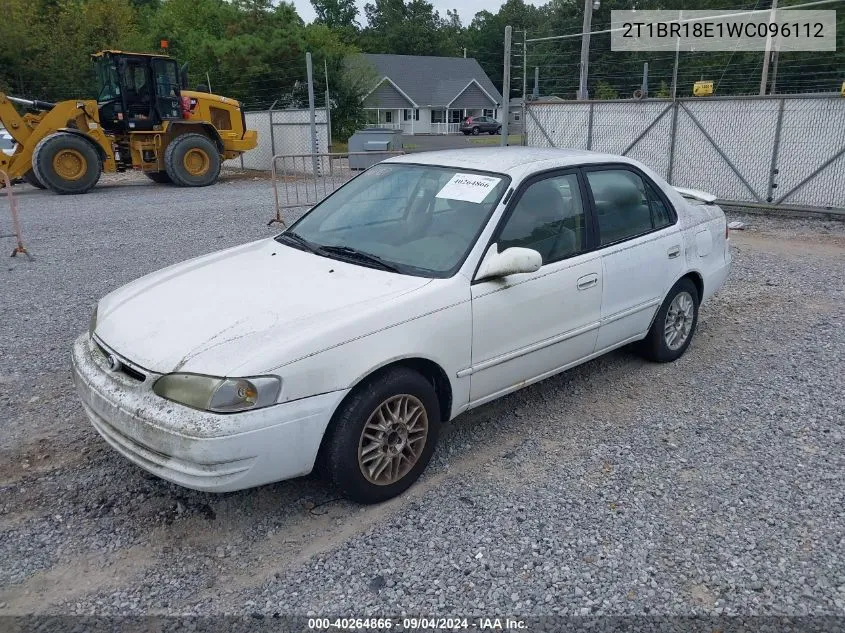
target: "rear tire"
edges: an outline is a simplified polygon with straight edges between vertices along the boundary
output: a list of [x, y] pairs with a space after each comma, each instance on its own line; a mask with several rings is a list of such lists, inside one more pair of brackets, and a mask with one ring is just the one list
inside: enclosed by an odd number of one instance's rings
[[682, 356], [690, 344], [697, 326], [699, 302], [698, 290], [692, 281], [686, 277], [679, 280], [670, 290], [656, 315], [648, 334], [637, 346], [639, 353], [648, 360], [662, 363], [671, 362]]
[[33, 154], [32, 164], [35, 177], [48, 189], [60, 195], [81, 194], [87, 192], [96, 185], [102, 172], [102, 167], [99, 154], [90, 141], [75, 134], [60, 132], [44, 137], [37, 145]]
[[42, 190], [46, 188], [44, 184], [38, 179], [33, 170], [29, 170], [23, 177], [23, 180], [32, 186]]
[[164, 162], [167, 174], [174, 184], [185, 187], [198, 187], [211, 185], [217, 181], [221, 167], [221, 158], [216, 145], [208, 137], [195, 133], [188, 133], [177, 137], [170, 142], [165, 152]]
[[479, 135], [480, 131], [481, 130], [477, 127], [473, 127], [471, 131], [472, 135], [476, 136]]
[[167, 172], [163, 171], [161, 172], [145, 172], [146, 177], [147, 177], [152, 181], [159, 184], [169, 184], [173, 182]]
[[399, 495], [412, 485], [425, 469], [432, 456], [439, 435], [441, 415], [438, 401], [434, 388], [422, 375], [408, 368], [396, 367], [375, 376], [360, 386], [341, 404], [333, 419], [320, 454], [321, 470], [347, 498], [365, 504], [378, 503]]

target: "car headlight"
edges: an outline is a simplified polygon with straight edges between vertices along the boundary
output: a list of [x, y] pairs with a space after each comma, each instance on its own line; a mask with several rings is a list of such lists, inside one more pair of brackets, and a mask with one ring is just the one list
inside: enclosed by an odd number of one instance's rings
[[96, 304], [90, 318], [89, 323], [89, 337], [93, 337], [94, 332], [96, 328], [98, 315], [98, 304]]
[[281, 380], [274, 376], [265, 376], [245, 378], [224, 378], [195, 374], [175, 373], [165, 375], [158, 379], [153, 386], [153, 391], [161, 397], [193, 408], [220, 413], [228, 413], [255, 409], [275, 404], [281, 389]]

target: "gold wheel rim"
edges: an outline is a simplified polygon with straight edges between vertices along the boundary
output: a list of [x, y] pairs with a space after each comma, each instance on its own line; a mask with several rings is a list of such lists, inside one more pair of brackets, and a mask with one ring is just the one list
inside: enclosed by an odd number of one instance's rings
[[210, 159], [207, 153], [203, 150], [199, 148], [192, 148], [186, 152], [183, 160], [183, 164], [187, 172], [193, 176], [202, 176], [209, 170], [210, 164]]
[[379, 405], [366, 422], [359, 441], [358, 454], [359, 468], [366, 479], [371, 483], [382, 486], [394, 484], [404, 478], [417, 463], [426, 445], [429, 425], [426, 410], [421, 401], [413, 395], [401, 394], [389, 398]]
[[87, 173], [88, 165], [86, 158], [77, 149], [60, 149], [54, 156], [52, 162], [53, 169], [58, 176], [67, 181], [75, 181], [80, 179]]

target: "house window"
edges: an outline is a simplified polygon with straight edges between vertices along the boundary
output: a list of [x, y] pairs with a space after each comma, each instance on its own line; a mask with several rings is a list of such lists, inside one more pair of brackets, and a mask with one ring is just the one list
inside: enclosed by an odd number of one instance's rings
[[392, 111], [386, 111], [385, 114], [385, 122], [388, 123], [392, 123]]
[[460, 123], [462, 119], [462, 110], [452, 109], [454, 110], [449, 110], [449, 123]]
[[483, 112], [483, 116], [488, 117], [494, 117], [494, 110], [492, 109], [484, 109]]
[[431, 110], [431, 123], [446, 123], [446, 110]]
[[404, 109], [403, 114], [403, 121], [409, 121], [413, 120], [415, 121], [419, 121], [419, 109]]

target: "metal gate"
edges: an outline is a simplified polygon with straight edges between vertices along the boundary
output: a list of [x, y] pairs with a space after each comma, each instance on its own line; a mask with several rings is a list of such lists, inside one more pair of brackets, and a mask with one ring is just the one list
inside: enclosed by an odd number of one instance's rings
[[759, 97], [719, 97], [666, 100], [567, 102], [530, 102], [526, 104], [526, 143], [535, 146], [579, 148], [629, 156], [641, 161], [665, 177], [671, 184], [714, 192], [722, 202], [778, 208], [821, 210], [835, 214], [845, 213], [845, 98], [828, 95], [788, 95]]
[[271, 162], [271, 177], [276, 209], [275, 217], [269, 221], [267, 225], [278, 224], [287, 226], [282, 216], [283, 210], [308, 207], [312, 207], [363, 170], [364, 166], [373, 164], [405, 152], [385, 150], [359, 152], [290, 154], [273, 156]]

